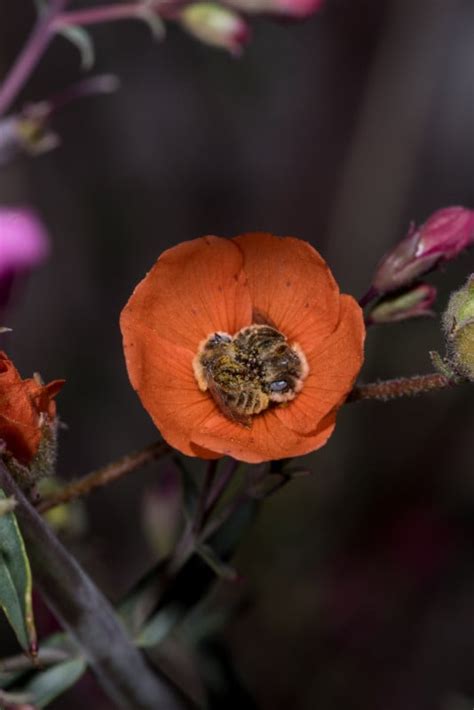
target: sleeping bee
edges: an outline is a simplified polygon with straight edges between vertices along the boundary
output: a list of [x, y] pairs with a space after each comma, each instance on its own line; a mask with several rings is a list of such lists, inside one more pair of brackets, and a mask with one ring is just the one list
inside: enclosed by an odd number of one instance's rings
[[290, 346], [284, 335], [271, 326], [255, 324], [242, 329], [233, 337], [227, 333], [217, 332], [202, 344], [193, 362], [193, 368], [200, 389], [210, 393], [222, 413], [230, 419], [250, 428], [253, 416], [267, 409], [272, 403], [276, 404], [291, 401], [301, 389], [304, 380], [308, 373], [308, 367], [305, 356], [297, 345]]

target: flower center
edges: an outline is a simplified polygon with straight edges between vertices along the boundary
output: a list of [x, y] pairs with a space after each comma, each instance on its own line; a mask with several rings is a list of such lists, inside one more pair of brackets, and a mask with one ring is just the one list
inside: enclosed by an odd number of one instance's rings
[[223, 332], [215, 332], [202, 342], [193, 361], [194, 372], [199, 388], [210, 393], [219, 408], [225, 416], [246, 426], [250, 426], [252, 417], [273, 405], [278, 405], [292, 400], [301, 389], [309, 370], [306, 358], [300, 347], [295, 343], [290, 346], [283, 334], [271, 326], [255, 324], [242, 329], [233, 336]]

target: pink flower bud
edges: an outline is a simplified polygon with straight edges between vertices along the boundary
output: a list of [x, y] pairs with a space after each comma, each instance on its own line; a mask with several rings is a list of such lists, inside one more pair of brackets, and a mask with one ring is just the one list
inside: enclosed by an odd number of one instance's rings
[[474, 243], [474, 211], [460, 207], [451, 207], [438, 210], [417, 230], [412, 225], [407, 236], [390, 252], [383, 258], [378, 267], [373, 282], [372, 295], [388, 292], [410, 284], [420, 276], [436, 268], [440, 263], [453, 259], [463, 250]]
[[50, 247], [48, 235], [44, 226], [37, 215], [28, 208], [14, 208], [0, 207], [0, 307], [6, 305], [12, 287], [17, 276], [21, 276], [40, 264], [48, 257]]
[[232, 54], [238, 56], [250, 38], [250, 28], [244, 19], [231, 9], [209, 2], [199, 2], [183, 8], [179, 15], [179, 20], [184, 28], [189, 33], [201, 41], [209, 45], [226, 49]]
[[421, 283], [405, 291], [386, 296], [377, 302], [371, 311], [367, 320], [367, 324], [373, 324], [395, 322], [421, 316], [432, 316], [433, 314], [431, 307], [436, 297], [437, 292], [435, 287], [425, 283]]

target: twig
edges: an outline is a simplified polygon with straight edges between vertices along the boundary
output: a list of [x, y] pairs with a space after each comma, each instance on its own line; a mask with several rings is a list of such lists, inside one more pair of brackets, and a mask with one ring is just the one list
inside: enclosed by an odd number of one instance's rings
[[54, 34], [52, 23], [59, 13], [65, 9], [68, 4], [69, 0], [50, 0], [49, 7], [38, 19], [29, 37], [0, 88], [0, 116], [4, 115], [20, 92], [48, 46]]
[[43, 499], [36, 508], [41, 514], [61, 504], [68, 503], [91, 492], [97, 488], [112, 482], [136, 469], [165, 455], [171, 450], [166, 442], [158, 441], [138, 451], [129, 454], [67, 485], [60, 490]]
[[69, 632], [87, 661], [99, 682], [118, 707], [128, 710], [181, 710], [189, 706], [187, 700], [163, 675], [151, 671], [140, 652], [133, 646], [112, 607], [78, 563], [67, 551], [23, 494], [11, 477], [4, 465], [0, 463], [0, 486], [8, 495], [12, 495], [19, 501], [15, 513], [22, 531], [29, 557], [36, 586], [65, 630]]
[[457, 384], [443, 375], [436, 373], [429, 374], [411, 377], [400, 378], [355, 386], [348, 398], [347, 402], [352, 402], [371, 399], [375, 400], [386, 401], [398, 398], [415, 396], [419, 394], [437, 390], [447, 389]]

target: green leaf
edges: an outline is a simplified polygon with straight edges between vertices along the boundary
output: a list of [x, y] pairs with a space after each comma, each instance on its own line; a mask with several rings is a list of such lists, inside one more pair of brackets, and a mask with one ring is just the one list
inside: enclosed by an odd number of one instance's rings
[[136, 644], [142, 648], [148, 648], [156, 646], [162, 642], [181, 618], [181, 614], [179, 609], [170, 607], [159, 614], [153, 617], [151, 621], [145, 625], [135, 640]]
[[38, 708], [43, 708], [71, 687], [78, 681], [85, 671], [87, 667], [86, 660], [80, 657], [78, 658], [66, 661], [36, 674], [22, 689], [31, 699], [32, 704]]
[[[34, 653], [36, 649], [36, 634], [33, 617], [32, 604], [32, 586], [31, 571], [24, 544], [14, 513], [10, 512], [0, 517], [0, 605], [13, 629], [22, 648], [27, 652]], [[0, 488], [0, 501], [6, 500], [5, 494]]]
[[61, 35], [73, 44], [78, 50], [81, 56], [81, 66], [83, 70], [88, 70], [92, 68], [95, 62], [95, 52], [93, 42], [89, 33], [80, 26], [70, 25], [57, 30], [57, 34]]

